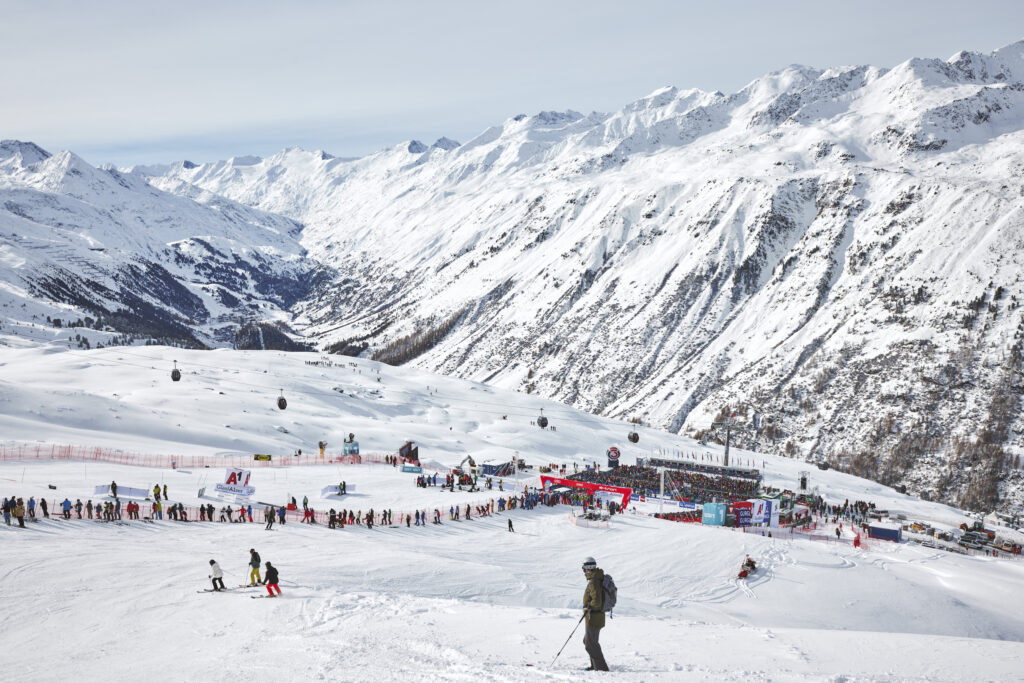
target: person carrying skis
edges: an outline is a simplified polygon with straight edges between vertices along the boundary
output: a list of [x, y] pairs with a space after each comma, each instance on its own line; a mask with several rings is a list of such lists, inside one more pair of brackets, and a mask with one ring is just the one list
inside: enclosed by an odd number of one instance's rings
[[597, 565], [596, 560], [592, 557], [586, 557], [582, 568], [587, 581], [587, 585], [583, 598], [584, 617], [586, 621], [586, 629], [584, 639], [584, 644], [592, 665], [585, 670], [609, 671], [608, 666], [604, 658], [599, 641], [600, 629], [605, 626], [605, 616], [603, 611], [604, 593], [603, 585], [604, 573]]
[[251, 568], [250, 575], [250, 585], [254, 586], [258, 583], [262, 584], [263, 582], [260, 575], [260, 569], [261, 559], [259, 555], [252, 547], [250, 550], [250, 560], [249, 564]]
[[269, 596], [270, 597], [274, 597], [274, 590], [276, 589], [278, 597], [282, 594], [278, 584], [279, 582], [278, 571], [269, 561], [265, 563], [266, 573], [266, 584]]
[[223, 583], [223, 572], [215, 560], [211, 559], [209, 562], [211, 568], [211, 572], [208, 576], [212, 581], [214, 591], [226, 590]]

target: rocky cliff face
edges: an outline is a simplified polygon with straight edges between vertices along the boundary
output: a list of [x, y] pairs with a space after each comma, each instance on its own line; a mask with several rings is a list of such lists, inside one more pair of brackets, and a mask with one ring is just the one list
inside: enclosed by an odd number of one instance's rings
[[118, 177], [193, 201], [205, 211], [222, 204], [285, 217], [304, 227], [295, 234], [303, 287], [274, 299], [296, 333], [320, 347], [385, 354], [389, 360], [549, 396], [603, 414], [638, 419], [676, 431], [703, 431], [725, 408], [751, 420], [756, 410], [762, 417], [757, 446], [826, 462], [910, 491], [972, 507], [1020, 507], [1024, 490], [1019, 472], [1020, 436], [1022, 257], [1024, 43], [986, 55], [961, 53], [946, 61], [915, 59], [893, 68], [788, 69], [763, 77], [733, 95], [667, 88], [609, 115], [566, 112], [514, 117], [464, 143], [403, 144], [358, 161], [290, 149], [270, 159], [240, 158], [214, 164], [140, 168]]

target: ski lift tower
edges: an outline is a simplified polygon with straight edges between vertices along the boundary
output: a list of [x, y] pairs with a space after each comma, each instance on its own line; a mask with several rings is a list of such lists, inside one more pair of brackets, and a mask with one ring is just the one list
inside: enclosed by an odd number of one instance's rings
[[729, 467], [729, 452], [732, 432], [745, 432], [746, 428], [744, 424], [736, 419], [734, 413], [730, 413], [730, 415], [719, 422], [712, 423], [712, 427], [717, 430], [725, 430], [725, 441], [724, 466]]

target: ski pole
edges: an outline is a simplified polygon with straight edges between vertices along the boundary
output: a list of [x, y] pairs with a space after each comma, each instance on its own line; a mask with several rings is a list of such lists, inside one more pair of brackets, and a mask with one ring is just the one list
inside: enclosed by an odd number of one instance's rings
[[579, 621], [574, 628], [566, 642], [558, 652], [555, 657], [552, 661], [551, 665], [553, 665], [558, 656], [559, 656], [573, 636], [578, 627], [582, 622], [586, 616], [586, 612], [584, 612]]

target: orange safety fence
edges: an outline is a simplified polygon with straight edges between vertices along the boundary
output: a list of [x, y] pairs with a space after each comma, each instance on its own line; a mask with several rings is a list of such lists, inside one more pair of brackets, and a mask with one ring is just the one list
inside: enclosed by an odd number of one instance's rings
[[51, 444], [20, 444], [16, 445], [0, 445], [0, 461], [62, 460], [93, 461], [115, 464], [160, 468], [180, 468], [231, 467], [238, 468], [306, 466], [310, 465], [384, 463], [389, 458], [394, 458], [395, 454], [382, 452], [367, 452], [356, 455], [346, 455], [338, 453], [287, 455], [274, 456], [274, 460], [255, 460], [253, 455], [176, 455], [143, 453], [103, 447], [78, 446]]

